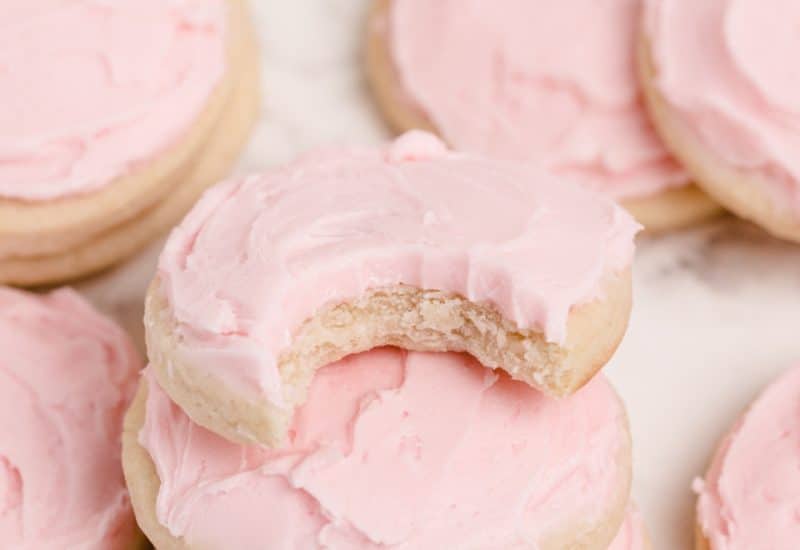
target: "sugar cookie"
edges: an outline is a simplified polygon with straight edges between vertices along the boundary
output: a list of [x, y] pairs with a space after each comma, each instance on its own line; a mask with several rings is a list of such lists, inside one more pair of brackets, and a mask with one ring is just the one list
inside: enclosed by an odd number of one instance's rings
[[121, 466], [121, 438], [124, 413], [134, 392], [141, 363], [130, 341], [120, 328], [97, 313], [74, 292], [64, 289], [42, 297], [0, 287], [0, 549], [36, 549], [131, 550], [142, 545], [142, 537], [136, 526]]
[[255, 43], [242, 0], [200, 0], [192, 4], [129, 0], [110, 3], [58, 0], [48, 3], [14, 1], [14, 8], [0, 14], [0, 82], [0, 243], [0, 282], [25, 285], [51, 283], [104, 269], [134, 252], [178, 220], [206, 187], [224, 175], [237, 155], [255, 117], [258, 101], [258, 75]]
[[126, 419], [124, 466], [139, 524], [160, 550], [181, 549], [254, 548], [417, 549], [606, 549], [623, 521], [630, 483], [630, 440], [623, 406], [609, 384], [600, 376], [574, 395], [561, 401], [549, 398], [526, 385], [487, 370], [466, 354], [407, 352], [393, 348], [383, 348], [355, 355], [321, 369], [309, 389], [309, 399], [296, 414], [289, 443], [278, 449], [236, 445], [194, 424], [161, 390], [150, 370]]
[[696, 481], [694, 489], [699, 493], [697, 505], [697, 550], [791, 550], [796, 548], [800, 537], [800, 521], [797, 516], [800, 505], [800, 417], [800, 365], [796, 365], [768, 386], [737, 422], [720, 444], [704, 479]]
[[682, 162], [700, 186], [721, 204], [743, 218], [749, 219], [776, 236], [800, 242], [800, 82], [791, 53], [800, 51], [800, 35], [797, 31], [800, 3], [790, 0], [766, 3], [755, 0], [708, 0], [700, 10], [692, 3], [669, 0], [649, 0], [646, 4], [644, 26], [639, 46], [640, 73], [652, 118], [665, 143]]
[[617, 0], [600, 4], [585, 0], [546, 1], [504, 0], [466, 5], [455, 0], [424, 2], [409, 0], [376, 0], [370, 21], [367, 45], [367, 69], [378, 103], [393, 126], [401, 132], [414, 127], [438, 132], [453, 148], [506, 158], [545, 162], [561, 175], [590, 186], [622, 202], [649, 231], [661, 231], [691, 224], [718, 213], [719, 207], [689, 182], [689, 178], [658, 140], [643, 108], [636, 76], [634, 47], [641, 0]]
[[630, 266], [637, 223], [612, 201], [581, 187], [554, 181], [555, 176], [528, 165], [450, 153], [430, 134], [411, 133], [384, 149], [337, 150], [312, 154], [278, 170], [224, 183], [209, 191], [171, 235], [160, 258], [156, 279], [148, 292], [145, 317], [149, 356], [160, 384], [194, 421], [236, 441], [277, 444], [286, 433], [294, 406], [301, 404], [314, 370], [349, 354], [385, 344], [426, 351], [468, 351], [488, 367], [499, 368], [553, 395], [567, 395], [578, 389], [606, 363], [623, 335], [630, 310]]

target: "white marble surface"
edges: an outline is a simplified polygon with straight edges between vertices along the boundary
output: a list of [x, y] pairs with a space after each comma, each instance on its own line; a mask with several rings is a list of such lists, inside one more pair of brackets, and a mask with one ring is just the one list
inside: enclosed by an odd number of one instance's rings
[[[607, 370], [627, 404], [634, 438], [635, 456], [634, 494], [649, 525], [657, 550], [678, 550], [691, 547], [694, 498], [689, 487], [693, 476], [701, 475], [719, 437], [764, 384], [794, 361], [800, 361], [800, 248], [774, 241], [756, 229], [731, 219], [723, 219], [703, 227], [672, 235], [641, 240], [635, 266], [635, 306], [628, 335]], [[389, 136], [371, 102], [361, 69], [361, 37], [368, 0], [252, 0], [262, 43], [264, 106], [260, 123], [236, 171], [241, 172], [275, 165], [314, 145], [333, 143], [371, 143]], [[141, 341], [142, 296], [150, 278], [161, 243], [155, 245], [116, 270], [78, 285], [99, 307], [117, 318]]]

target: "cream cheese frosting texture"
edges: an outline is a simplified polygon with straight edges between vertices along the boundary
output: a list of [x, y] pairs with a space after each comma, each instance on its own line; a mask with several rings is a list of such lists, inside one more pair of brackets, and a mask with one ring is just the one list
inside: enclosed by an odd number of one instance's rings
[[615, 0], [604, 2], [593, 0], [498, 0], [490, 2], [464, 2], [460, 0], [392, 0], [387, 37], [392, 58], [404, 92], [454, 148], [509, 158], [549, 163], [562, 174], [620, 199], [649, 196], [666, 189], [688, 184], [688, 177], [668, 153], [653, 130], [645, 113], [635, 71], [634, 55], [641, 0]]
[[566, 400], [551, 399], [521, 383], [487, 370], [470, 357], [462, 354], [406, 352], [395, 348], [378, 348], [321, 368], [313, 380], [308, 399], [295, 416], [289, 444], [273, 450], [234, 444], [195, 424], [165, 395], [149, 371], [145, 421], [138, 438], [153, 460], [161, 483], [155, 508], [158, 521], [193, 547], [213, 548], [394, 549], [446, 548], [461, 549], [533, 549], [542, 536], [571, 519], [593, 521], [625, 483], [617, 461], [628, 440], [622, 406], [608, 383], [600, 376]]
[[769, 386], [750, 407], [721, 444], [704, 481], [698, 480], [694, 486], [699, 494], [697, 509], [698, 523], [709, 542], [712, 550], [795, 549], [800, 539], [800, 363]]
[[40, 297], [0, 288], [0, 548], [19, 550], [63, 549], [110, 550], [128, 548], [135, 536], [136, 529], [120, 463], [122, 418], [136, 384], [141, 364], [130, 342], [120, 329], [97, 313], [72, 291], [62, 290]]
[[47, 200], [96, 190], [167, 149], [190, 129], [225, 71], [227, 9], [225, 0], [113, 0], [4, 0], [0, 15], [0, 197], [28, 200]]
[[211, 371], [237, 390], [267, 398], [280, 407], [283, 393], [277, 365], [280, 353], [289, 347], [293, 333], [323, 306], [361, 296], [368, 289], [401, 284], [456, 293], [476, 302], [489, 302], [522, 329], [540, 329], [550, 342], [564, 342], [568, 313], [573, 306], [599, 298], [608, 276], [629, 266], [633, 252], [633, 238], [639, 227], [629, 215], [608, 199], [580, 187], [557, 181], [557, 176], [521, 163], [495, 161], [449, 152], [430, 134], [411, 132], [386, 149], [338, 150], [313, 154], [272, 172], [220, 184], [207, 193], [171, 235], [160, 258], [158, 276], [179, 332], [182, 360]]
[[734, 167], [762, 174], [770, 178], [775, 205], [783, 208], [789, 207], [800, 214], [800, 78], [796, 61], [800, 38], [797, 28], [800, 17], [800, 4], [794, 0], [711, 0], [697, 3], [679, 0], [648, 0], [645, 14], [652, 59], [656, 69], [656, 85], [660, 94], [678, 114], [685, 126], [694, 132], [704, 145]]

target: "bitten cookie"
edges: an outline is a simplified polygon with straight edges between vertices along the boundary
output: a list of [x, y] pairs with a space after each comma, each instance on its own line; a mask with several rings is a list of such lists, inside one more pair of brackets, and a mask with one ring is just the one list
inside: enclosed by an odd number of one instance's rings
[[49, 3], [13, 1], [0, 14], [0, 213], [0, 282], [24, 285], [51, 283], [91, 273], [121, 261], [181, 218], [205, 188], [225, 175], [248, 134], [258, 107], [258, 76], [255, 41], [242, 0], [200, 0], [191, 3], [126, 0], [107, 2], [57, 0]]
[[130, 550], [143, 546], [143, 538], [136, 527], [121, 467], [121, 438], [124, 413], [135, 390], [141, 364], [129, 340], [117, 326], [97, 313], [74, 292], [64, 289], [40, 297], [0, 287], [0, 549], [49, 549]]
[[570, 398], [556, 401], [522, 383], [486, 369], [466, 354], [407, 352], [394, 348], [382, 348], [352, 356], [321, 369], [311, 384], [308, 401], [297, 411], [288, 443], [272, 450], [257, 446], [239, 446], [193, 423], [157, 384], [152, 368], [143, 379], [138, 396], [125, 421], [124, 466], [139, 524], [159, 549], [244, 549], [269, 548], [363, 550], [377, 548], [402, 549], [606, 549], [623, 522], [630, 484], [631, 454], [628, 426], [623, 407], [610, 385], [600, 376]]
[[322, 151], [268, 173], [225, 182], [210, 190], [172, 233], [160, 258], [157, 275], [147, 295], [145, 321], [149, 356], [162, 388], [198, 423], [236, 441], [275, 445], [284, 438], [295, 406], [303, 402], [314, 370], [346, 355], [386, 344], [424, 351], [467, 351], [488, 367], [504, 369], [513, 376], [558, 397], [571, 394], [588, 381], [609, 359], [625, 331], [630, 309], [630, 266], [637, 223], [612, 201], [527, 164], [491, 160], [448, 152], [433, 135], [410, 133], [386, 148]]
[[666, 144], [692, 175], [698, 184], [721, 204], [743, 218], [749, 219], [776, 236], [800, 242], [800, 79], [793, 66], [800, 44], [797, 22], [800, 17], [800, 3], [790, 0], [766, 3], [755, 0], [708, 0], [701, 10], [691, 3], [669, 0], [648, 0], [639, 47], [640, 72], [653, 121]]
[[693, 224], [718, 212], [720, 208], [692, 184], [687, 174], [672, 158], [653, 131], [642, 103], [635, 68], [635, 44], [641, 0], [617, 0], [601, 3], [584, 0], [505, 0], [465, 4], [456, 0], [421, 2], [413, 0], [375, 0], [368, 28], [367, 69], [377, 100], [388, 120], [399, 131], [421, 127], [438, 133], [455, 149], [508, 158], [546, 163], [560, 175], [596, 189], [622, 202], [647, 230], [658, 231]]
[[697, 511], [697, 550], [794, 550], [800, 540], [800, 521], [797, 516], [800, 505], [800, 417], [800, 363], [768, 386], [737, 422], [720, 444], [704, 479], [696, 481], [694, 487], [698, 494]]

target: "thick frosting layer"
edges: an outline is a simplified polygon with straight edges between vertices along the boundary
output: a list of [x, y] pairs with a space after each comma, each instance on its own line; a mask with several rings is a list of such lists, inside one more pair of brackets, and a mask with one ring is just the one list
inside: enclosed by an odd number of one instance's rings
[[207, 192], [169, 239], [159, 261], [159, 277], [180, 334], [184, 362], [212, 370], [219, 378], [281, 404], [282, 389], [277, 364], [279, 354], [289, 346], [294, 332], [323, 306], [360, 296], [368, 289], [400, 284], [457, 293], [477, 302], [489, 302], [520, 327], [542, 330], [550, 341], [563, 342], [570, 307], [597, 298], [609, 273], [629, 267], [637, 224], [613, 202], [579, 187], [555, 181], [557, 177], [523, 164], [500, 162], [448, 153], [436, 137], [413, 131], [387, 149], [342, 150], [316, 153], [282, 168], [264, 174], [227, 182]]
[[800, 80], [794, 53], [800, 51], [800, 33], [796, 30], [800, 19], [800, 4], [794, 0], [708, 0], [699, 4], [677, 0], [647, 0], [646, 21], [652, 56], [657, 72], [656, 84], [660, 93], [680, 115], [682, 120], [706, 146], [732, 166], [766, 175], [772, 181], [775, 204], [783, 208], [790, 207], [800, 212]]
[[114, 550], [130, 547], [136, 530], [120, 463], [122, 418], [136, 383], [141, 364], [129, 340], [117, 326], [97, 313], [74, 292], [64, 289], [42, 297], [0, 287], [0, 548], [19, 550], [61, 549]]
[[392, 0], [388, 36], [390, 49], [402, 86], [414, 105], [421, 109], [450, 144], [459, 149], [503, 157], [548, 162], [562, 174], [618, 198], [648, 196], [663, 190], [688, 183], [687, 176], [666, 151], [653, 130], [644, 111], [634, 67], [634, 47], [641, 0], [615, 0], [604, 2], [593, 0], [498, 0], [491, 2]]
[[753, 550], [762, 549], [787, 550], [795, 548], [800, 540], [800, 363], [787, 372], [765, 390], [733, 428], [719, 448], [704, 481], [695, 481], [695, 489], [699, 494], [697, 509], [697, 520], [713, 550]]
[[628, 511], [625, 520], [618, 533], [608, 550], [648, 550], [650, 547], [646, 533], [646, 527], [639, 511], [635, 506], [631, 506]]
[[227, 10], [225, 0], [113, 0], [4, 0], [0, 15], [0, 197], [30, 200], [47, 200], [97, 189], [164, 151], [189, 130], [225, 71], [225, 60]]
[[598, 519], [625, 482], [617, 458], [627, 444], [626, 423], [620, 402], [602, 376], [566, 400], [551, 399], [523, 384], [491, 372], [466, 355], [406, 352], [393, 348], [383, 348], [352, 356], [321, 369], [314, 378], [306, 404], [296, 414], [289, 444], [274, 450], [236, 445], [192, 423], [158, 386], [149, 372], [146, 419], [139, 438], [154, 462], [161, 483], [156, 504], [156, 517], [173, 535], [183, 537], [193, 547], [220, 548], [351, 549], [534, 549], [542, 536], [572, 520], [592, 521]]

